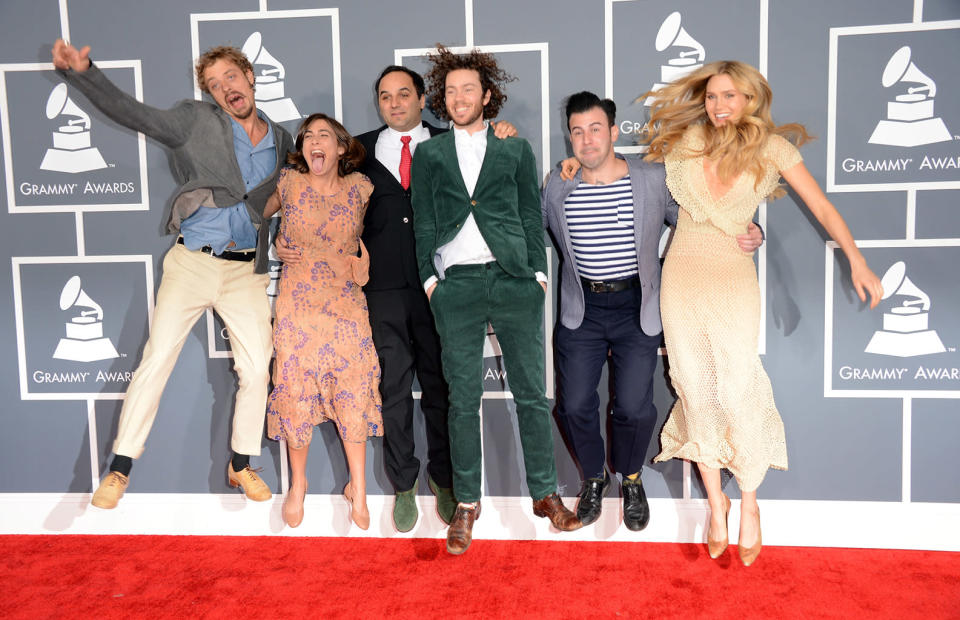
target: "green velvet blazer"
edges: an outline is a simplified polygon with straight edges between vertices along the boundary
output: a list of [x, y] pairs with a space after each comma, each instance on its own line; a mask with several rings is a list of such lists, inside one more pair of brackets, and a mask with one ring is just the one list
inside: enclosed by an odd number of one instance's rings
[[417, 257], [421, 283], [433, 276], [443, 280], [437, 249], [454, 239], [471, 211], [484, 239], [504, 271], [515, 277], [535, 277], [535, 272], [547, 272], [545, 245], [540, 206], [539, 182], [534, 155], [528, 142], [520, 138], [496, 139], [491, 127], [488, 131], [486, 152], [473, 195], [468, 193], [460, 171], [456, 150], [454, 131], [446, 132], [418, 145], [413, 161], [411, 182]]

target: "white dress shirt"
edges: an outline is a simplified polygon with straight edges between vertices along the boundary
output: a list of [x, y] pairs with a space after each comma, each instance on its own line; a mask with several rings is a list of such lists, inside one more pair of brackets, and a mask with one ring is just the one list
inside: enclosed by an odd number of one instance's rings
[[375, 158], [400, 182], [400, 167], [402, 143], [401, 136], [411, 136], [409, 146], [412, 156], [420, 142], [430, 139], [431, 135], [428, 128], [421, 124], [406, 132], [399, 132], [389, 127], [380, 132], [375, 147]]
[[[451, 266], [456, 265], [483, 264], [497, 260], [483, 237], [471, 211], [465, 220], [460, 230], [452, 240], [437, 249], [440, 259], [440, 263], [444, 272]], [[471, 134], [465, 130], [453, 128], [459, 168], [468, 193], [472, 196], [476, 186], [485, 156], [489, 123], [485, 120], [483, 129]], [[437, 276], [432, 276], [424, 282], [424, 289], [429, 290], [437, 281]], [[536, 271], [536, 280], [546, 283], [546, 274]]]
[[[441, 259], [441, 265], [444, 271], [454, 265], [484, 264], [496, 260], [478, 228], [474, 216], [470, 212], [454, 239], [437, 249]], [[471, 135], [468, 131], [453, 127], [459, 169], [469, 195], [473, 195], [486, 152], [488, 122], [484, 122], [484, 128]], [[434, 275], [423, 284], [426, 291], [438, 280]]]

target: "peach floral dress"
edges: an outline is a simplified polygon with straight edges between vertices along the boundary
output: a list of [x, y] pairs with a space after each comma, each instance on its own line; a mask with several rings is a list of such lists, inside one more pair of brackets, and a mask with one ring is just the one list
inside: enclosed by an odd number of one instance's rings
[[282, 171], [278, 181], [278, 190], [282, 205], [280, 234], [303, 253], [298, 264], [284, 264], [279, 282], [274, 329], [275, 364], [273, 374], [274, 387], [267, 404], [268, 435], [275, 440], [284, 439], [295, 449], [309, 445], [315, 425], [330, 420], [334, 422], [343, 441], [360, 442], [383, 433], [379, 387], [380, 369], [372, 338], [365, 295], [360, 287], [367, 282], [369, 259], [360, 239], [364, 215], [373, 186], [367, 177], [357, 172], [346, 176], [341, 190], [332, 196], [321, 196], [308, 184], [306, 176], [290, 168]]

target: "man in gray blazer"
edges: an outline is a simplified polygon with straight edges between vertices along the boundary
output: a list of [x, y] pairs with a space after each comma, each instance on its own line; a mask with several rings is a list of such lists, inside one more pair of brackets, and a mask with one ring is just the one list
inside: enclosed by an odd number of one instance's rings
[[238, 380], [231, 444], [233, 456], [225, 469], [229, 485], [242, 488], [248, 498], [261, 502], [270, 498], [272, 492], [249, 465], [250, 456], [260, 454], [272, 347], [270, 309], [266, 295], [269, 231], [262, 214], [268, 197], [274, 192], [279, 172], [294, 145], [289, 133], [255, 109], [253, 66], [239, 49], [224, 46], [210, 49], [197, 60], [196, 73], [198, 84], [216, 103], [185, 100], [166, 111], [147, 106], [115, 87], [89, 59], [89, 46], [79, 49], [59, 39], [52, 49], [53, 63], [66, 82], [83, 93], [99, 110], [121, 125], [148, 135], [170, 149], [171, 166], [179, 186], [173, 198], [168, 230], [180, 236], [166, 255], [150, 333], [139, 364], [126, 393], [113, 448], [115, 458], [90, 503], [101, 508], [115, 508], [127, 487], [132, 461], [140, 456], [158, 408], [160, 397], [190, 329], [207, 308], [214, 308], [224, 321], [230, 337]]
[[[580, 168], [572, 180], [561, 179], [560, 167], [551, 174], [542, 193], [543, 220], [561, 256], [560, 319], [556, 329], [556, 367], [558, 416], [584, 476], [576, 514], [586, 526], [600, 517], [603, 495], [610, 483], [605, 464], [605, 446], [600, 430], [598, 383], [609, 354], [613, 363], [613, 404], [610, 436], [612, 469], [622, 475], [624, 522], [630, 530], [642, 530], [651, 516], [639, 475], [658, 415], [653, 404], [653, 381], [662, 329], [659, 306], [660, 262], [658, 247], [664, 222], [675, 227], [679, 208], [666, 187], [664, 165], [616, 155], [613, 146], [618, 136], [614, 102], [585, 91], [569, 96], [565, 107], [573, 153]], [[752, 224], [750, 232], [737, 238], [743, 251], [751, 252], [761, 244], [761, 232]]]

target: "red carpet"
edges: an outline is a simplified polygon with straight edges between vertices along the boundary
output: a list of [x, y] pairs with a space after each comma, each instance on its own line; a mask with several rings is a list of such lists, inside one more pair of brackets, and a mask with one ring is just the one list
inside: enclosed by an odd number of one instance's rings
[[709, 560], [704, 546], [683, 544], [475, 541], [465, 556], [453, 558], [445, 552], [444, 541], [432, 539], [392, 539], [123, 536], [0, 536], [3, 569], [0, 575], [0, 618], [211, 618], [336, 617], [418, 619], [449, 617], [618, 618], [960, 618], [960, 553], [908, 551], [766, 547], [751, 568], [741, 566], [734, 546], [718, 561]]

